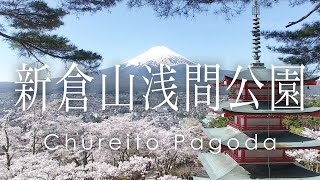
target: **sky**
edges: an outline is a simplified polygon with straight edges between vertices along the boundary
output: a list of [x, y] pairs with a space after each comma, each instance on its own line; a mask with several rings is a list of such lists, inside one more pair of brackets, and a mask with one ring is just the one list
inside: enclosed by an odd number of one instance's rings
[[[157, 17], [153, 10], [147, 7], [136, 9], [130, 9], [123, 4], [109, 10], [110, 12], [104, 11], [93, 14], [77, 15], [69, 15], [64, 18], [65, 25], [54, 32], [69, 38], [76, 45], [80, 48], [97, 52], [103, 56], [103, 60], [100, 69], [110, 67], [124, 62], [142, 53], [152, 47], [157, 46], [165, 46], [189, 59], [194, 62], [202, 64], [220, 64], [221, 69], [236, 70], [237, 64], [245, 67], [252, 62], [252, 14], [250, 5], [247, 10], [237, 17], [232, 18], [229, 22], [223, 15], [217, 15], [212, 12], [198, 14], [193, 18], [180, 17], [178, 16], [165, 19]], [[293, 8], [288, 6], [288, 1], [282, 1], [271, 9], [265, 8], [261, 8], [260, 13], [260, 18], [261, 30], [286, 30], [285, 26], [291, 21], [295, 21], [309, 12], [314, 6], [307, 4]], [[0, 77], [0, 82], [16, 81], [17, 75], [16, 70], [22, 67], [22, 63], [25, 62], [24, 58], [19, 57], [17, 52], [11, 49], [6, 41], [0, 41], [1, 64]], [[271, 68], [271, 64], [278, 65], [282, 65], [278, 59], [279, 55], [268, 50], [265, 46], [277, 43], [272, 40], [267, 41], [262, 38], [262, 45], [261, 61], [265, 63], [267, 67]], [[62, 76], [66, 71], [66, 65], [59, 60], [49, 58], [44, 60], [50, 67], [51, 78]], [[315, 14], [308, 18], [305, 22], [316, 21], [319, 15]], [[292, 30], [300, 27], [301, 23], [287, 29]]]

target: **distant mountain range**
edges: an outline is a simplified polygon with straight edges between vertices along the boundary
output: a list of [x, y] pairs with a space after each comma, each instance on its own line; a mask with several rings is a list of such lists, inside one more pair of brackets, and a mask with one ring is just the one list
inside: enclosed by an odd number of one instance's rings
[[[164, 76], [167, 80], [171, 76], [175, 79], [174, 84], [178, 87], [176, 91], [185, 91], [186, 81], [186, 65], [196, 65], [196, 63], [191, 61], [179, 54], [163, 46], [158, 46], [152, 48], [141, 54], [131, 59], [120, 65], [120, 88], [123, 91], [129, 91], [129, 74], [134, 75], [134, 90], [144, 90], [148, 87], [142, 76], [143, 76], [149, 79], [153, 76], [149, 73], [146, 66], [150, 67], [151, 73], [159, 73], [160, 64], [164, 64], [169, 66], [174, 69], [176, 73]], [[107, 75], [107, 90], [113, 90], [114, 85], [115, 81], [115, 67], [111, 67], [100, 71], [101, 73]], [[233, 71], [224, 70], [220, 70], [220, 79], [222, 80], [226, 74], [232, 74]], [[95, 79], [95, 83], [101, 83], [101, 75]], [[204, 68], [201, 68], [201, 79], [203, 82], [204, 72]], [[159, 80], [159, 77], [154, 76], [154, 80]], [[190, 83], [193, 87], [194, 87], [194, 83]], [[157, 87], [153, 85], [152, 88]], [[168, 71], [165, 67], [164, 70]]]
[[[160, 64], [164, 64], [169, 66], [177, 72], [172, 75], [175, 80], [173, 83], [178, 87], [177, 91], [185, 92], [186, 80], [186, 64], [191, 65], [196, 65], [196, 63], [175, 52], [164, 46], [157, 46], [151, 48], [145, 52], [131, 59], [120, 65], [119, 75], [120, 79], [120, 92], [129, 92], [129, 74], [134, 75], [134, 92], [139, 92], [144, 93], [147, 89], [147, 85], [142, 77], [143, 76], [149, 79], [153, 76], [149, 73], [146, 66], [149, 66], [152, 73], [158, 73], [159, 71]], [[114, 92], [115, 76], [115, 66], [100, 70], [100, 73], [91, 76], [95, 77], [92, 82], [87, 84], [88, 92], [96, 92], [100, 93], [102, 89], [102, 74], [107, 75], [106, 82], [106, 92]], [[47, 84], [47, 92], [63, 92], [63, 83], [57, 84], [55, 83], [61, 78], [53, 78], [50, 83]], [[0, 82], [0, 93], [14, 93], [14, 90], [16, 87], [14, 83], [6, 82]], [[234, 71], [224, 70], [220, 70], [220, 75], [219, 79], [222, 81], [225, 75], [230, 75], [234, 74]], [[311, 94], [315, 94], [319, 93], [318, 87], [310, 87], [307, 91]], [[202, 66], [201, 71], [201, 81], [205, 80], [204, 79], [204, 69]], [[191, 88], [189, 89], [192, 91], [195, 84], [190, 83]], [[224, 94], [225, 92], [223, 87], [219, 94]], [[152, 89], [156, 88], [153, 84]], [[164, 77], [168, 78], [169, 74]]]
[[[196, 63], [189, 60], [183, 56], [175, 52], [164, 46], [157, 46], [151, 48], [145, 52], [127, 61], [120, 65], [119, 73], [120, 81], [120, 91], [125, 92], [129, 92], [129, 74], [134, 75], [134, 91], [145, 91], [148, 87], [142, 76], [144, 76], [149, 79], [152, 77], [152, 73], [159, 73], [160, 64], [164, 64], [169, 66], [174, 69], [177, 73], [171, 74], [175, 80], [173, 83], [178, 87], [176, 91], [185, 91], [186, 81], [186, 64], [191, 65], [196, 65]], [[102, 74], [107, 75], [106, 82], [106, 88], [107, 92], [114, 92], [115, 76], [115, 66], [100, 70], [100, 73], [93, 75], [94, 78], [91, 83], [86, 84], [89, 92], [101, 92], [102, 86]], [[63, 82], [57, 85], [56, 82], [61, 78], [55, 78], [50, 80], [52, 81], [47, 85], [47, 91], [63, 91]], [[1, 88], [5, 86], [5, 90], [12, 91], [14, 88], [14, 83], [0, 83]], [[224, 70], [220, 70], [220, 79], [222, 80], [226, 74], [232, 74], [233, 71]], [[202, 67], [200, 72], [202, 82], [204, 75], [204, 68]], [[150, 67], [151, 73], [149, 73], [146, 66]], [[169, 75], [165, 75], [165, 78], [169, 78]], [[194, 87], [194, 83], [190, 83], [192, 87]], [[155, 88], [154, 84], [152, 87]], [[166, 72], [168, 70], [165, 68]]]

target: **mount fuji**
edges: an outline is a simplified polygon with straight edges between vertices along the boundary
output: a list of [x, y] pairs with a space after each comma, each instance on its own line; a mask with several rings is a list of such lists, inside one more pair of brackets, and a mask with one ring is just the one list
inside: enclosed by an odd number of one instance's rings
[[[174, 69], [177, 73], [171, 74], [175, 80], [173, 83], [178, 87], [177, 91], [185, 91], [186, 81], [186, 64], [191, 65], [195, 65], [196, 63], [175, 52], [164, 46], [157, 46], [151, 48], [145, 52], [121, 64], [120, 65], [119, 73], [120, 81], [119, 85], [120, 87], [120, 91], [127, 92], [129, 91], [129, 74], [134, 75], [134, 91], [136, 92], [140, 91], [144, 92], [148, 87], [144, 80], [142, 76], [144, 76], [150, 79], [153, 75], [148, 72], [146, 66], [150, 67], [151, 73], [158, 73], [159, 71], [160, 64], [164, 64], [169, 66]], [[114, 92], [115, 76], [115, 67], [111, 67], [106, 69], [101, 70], [101, 73], [107, 75], [106, 86], [106, 90]], [[232, 73], [232, 71], [220, 70], [220, 80], [225, 76], [223, 75]], [[101, 84], [101, 75], [98, 75], [93, 81], [97, 82]], [[203, 79], [203, 75], [204, 69], [201, 69], [201, 79]], [[169, 79], [169, 75], [164, 77]], [[156, 87], [152, 85], [153, 88]]]
[[173, 66], [181, 64], [185, 64], [194, 65], [195, 63], [191, 61], [179, 54], [175, 52], [164, 46], [157, 46], [151, 48], [142, 54], [135, 57], [129, 60], [124, 63], [125, 67], [143, 66], [147, 65], [150, 67], [158, 68], [159, 64], [165, 64], [169, 66]]
[[[151, 48], [145, 52], [133, 58], [126, 61], [120, 65], [119, 72], [119, 84], [121, 92], [129, 92], [129, 76], [134, 75], [133, 85], [134, 87], [134, 92], [141, 92], [145, 93], [148, 86], [142, 76], [143, 76], [149, 79], [152, 78], [152, 73], [159, 73], [160, 64], [164, 64], [170, 66], [170, 68], [174, 69], [176, 73], [170, 74], [165, 75], [165, 79], [169, 79], [171, 75], [176, 80], [171, 83], [174, 83], [178, 88], [175, 90], [185, 92], [186, 80], [186, 64], [191, 65], [195, 65], [196, 63], [175, 52], [164, 46], [157, 46]], [[115, 85], [115, 66], [100, 70], [100, 73], [92, 75], [94, 79], [89, 83], [87, 85], [88, 92], [94, 92], [101, 93], [102, 89], [102, 74], [107, 75], [106, 80], [106, 91], [110, 93], [114, 93]], [[48, 85], [47, 90], [54, 92], [59, 92], [63, 91], [63, 84], [55, 84], [61, 78], [53, 78]], [[233, 73], [233, 71], [224, 70], [220, 70], [220, 79], [223, 79], [224, 75]], [[5, 85], [4, 86], [11, 91], [14, 89], [14, 83], [10, 83], [8, 86], [6, 83], [1, 83]], [[202, 67], [200, 75], [202, 81], [204, 76]], [[151, 72], [150, 74], [146, 66], [150, 68]], [[157, 87], [153, 83], [152, 87], [153, 89]], [[194, 86], [194, 85], [190, 88], [191, 92]], [[159, 79], [154, 78], [154, 81]], [[164, 70], [167, 71], [166, 67]]]

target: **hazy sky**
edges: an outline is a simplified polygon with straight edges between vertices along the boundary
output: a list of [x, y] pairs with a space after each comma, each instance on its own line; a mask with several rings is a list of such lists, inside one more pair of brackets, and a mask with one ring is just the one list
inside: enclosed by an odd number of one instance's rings
[[[243, 14], [228, 21], [221, 15], [215, 15], [209, 12], [197, 15], [195, 18], [175, 17], [167, 19], [158, 18], [150, 8], [132, 9], [128, 9], [124, 4], [111, 9], [110, 13], [106, 11], [94, 14], [88, 14], [78, 17], [70, 15], [65, 18], [65, 25], [55, 32], [69, 38], [73, 43], [81, 48], [98, 52], [103, 56], [104, 60], [102, 64], [101, 69], [122, 63], [136, 56], [154, 46], [163, 45], [195, 62], [202, 64], [208, 64], [219, 63], [223, 69], [235, 70], [237, 65], [247, 66], [252, 60], [252, 37], [251, 33], [252, 27], [252, 15], [250, 6]], [[296, 20], [303, 16], [314, 7], [309, 4], [293, 8], [289, 7], [287, 1], [282, 1], [277, 6], [271, 9], [261, 9], [261, 30], [284, 30], [288, 22]], [[0, 41], [1, 62], [0, 81], [14, 81], [17, 77], [15, 70], [21, 67], [23, 59], [18, 56], [16, 52], [10, 49], [6, 42]], [[269, 67], [273, 64], [281, 64], [277, 58], [279, 55], [272, 53], [264, 47], [275, 42], [262, 40], [262, 55], [261, 60]], [[44, 61], [50, 66], [52, 77], [56, 77], [61, 75], [66, 72], [65, 65], [58, 60], [48, 59]], [[318, 15], [314, 14], [306, 21], [313, 21], [317, 19]], [[300, 28], [300, 25], [297, 25], [288, 29]]]

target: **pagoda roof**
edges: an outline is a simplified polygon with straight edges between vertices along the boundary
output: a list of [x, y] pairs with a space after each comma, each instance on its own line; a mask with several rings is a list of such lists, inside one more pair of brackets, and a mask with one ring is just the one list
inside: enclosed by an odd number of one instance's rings
[[278, 165], [272, 164], [268, 165], [256, 164], [246, 164], [240, 165], [229, 156], [223, 153], [216, 154], [206, 153], [199, 153], [198, 156], [204, 168], [209, 176], [211, 180], [217, 180], [215, 179], [224, 180], [237, 179], [241, 180], [254, 179], [269, 179], [269, 167], [270, 169], [270, 177], [274, 180], [284, 180], [288, 179], [293, 180], [315, 180], [320, 178], [320, 174], [309, 170], [303, 167], [297, 163]]
[[215, 154], [207, 153], [198, 153], [198, 159], [201, 161], [202, 165], [206, 171], [211, 180], [216, 179], [218, 179], [224, 176], [234, 169], [234, 168], [238, 166], [238, 163], [229, 156], [224, 154], [224, 153]]
[[231, 108], [230, 105], [228, 106], [227, 107], [225, 102], [223, 105], [224, 106], [220, 108], [224, 111], [226, 111], [231, 112], [237, 114], [288, 114], [286, 115], [292, 114], [296, 114], [313, 113], [320, 112], [320, 107], [305, 106], [303, 110], [297, 109], [287, 108], [279, 109], [275, 109], [273, 112], [271, 109], [271, 102], [267, 102], [261, 101], [263, 102], [259, 102], [259, 106], [258, 109], [256, 109], [254, 104], [245, 105]]
[[[252, 72], [257, 79], [262, 82], [272, 82], [272, 70], [264, 67], [251, 67]], [[254, 81], [249, 69], [247, 69], [240, 72], [237, 78], [237, 80], [242, 81], [240, 80], [245, 79], [249, 81]], [[311, 81], [319, 79], [319, 76], [305, 76], [304, 79], [304, 81]], [[281, 79], [283, 78], [283, 74], [282, 76], [277, 75], [277, 73], [284, 73], [280, 71], [275, 71], [275, 78], [277, 79]], [[225, 77], [232, 79], [233, 79], [235, 74], [231, 75], [225, 75]], [[289, 76], [289, 79], [295, 79], [296, 75], [292, 76]]]
[[245, 164], [240, 166], [240, 165], [235, 168], [230, 172], [221, 178], [219, 179], [221, 180], [240, 179], [269, 179], [269, 167], [270, 169], [270, 179], [275, 180], [284, 180], [288, 179], [293, 180], [316, 180], [320, 179], [320, 174], [309, 170], [303, 167], [297, 163], [292, 163], [294, 164], [289, 164], [277, 165], [273, 164], [267, 165], [255, 164]]
[[[288, 131], [281, 131], [259, 132], [243, 132], [235, 129], [229, 126], [221, 128], [204, 128], [203, 130], [207, 137], [210, 139], [216, 138], [221, 139], [221, 144], [227, 147], [229, 138], [236, 138], [239, 142], [239, 148], [247, 148], [245, 145], [246, 140], [250, 138], [254, 138], [257, 133], [257, 148], [265, 148], [263, 143], [265, 139], [269, 138], [275, 138], [276, 142], [276, 149], [287, 148], [315, 148], [320, 147], [320, 140], [313, 139], [297, 135], [292, 133]], [[236, 147], [236, 141], [230, 141], [229, 146], [232, 147]], [[251, 141], [249, 141], [248, 144], [249, 147], [254, 147], [254, 143]]]

